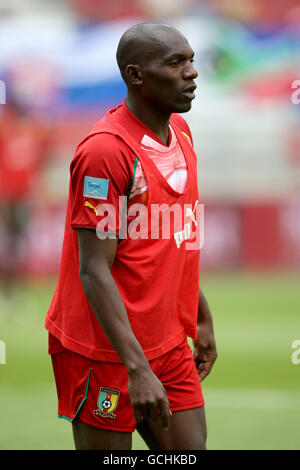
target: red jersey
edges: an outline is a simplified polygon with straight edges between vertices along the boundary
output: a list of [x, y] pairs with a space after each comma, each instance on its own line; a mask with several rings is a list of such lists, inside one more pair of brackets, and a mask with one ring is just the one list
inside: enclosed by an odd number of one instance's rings
[[[115, 211], [115, 224], [112, 230], [109, 225], [101, 224], [101, 231], [113, 231], [119, 238], [115, 259], [111, 271], [125, 306], [132, 329], [148, 360], [156, 358], [177, 346], [187, 335], [196, 339], [199, 290], [199, 265], [200, 247], [199, 238], [197, 166], [189, 129], [183, 118], [175, 114], [171, 116], [170, 123], [179, 143], [187, 164], [187, 180], [184, 191], [179, 193], [172, 188], [140, 144], [145, 132], [154, 139], [154, 134], [130, 113], [124, 103], [116, 108], [109, 111], [103, 119], [96, 124], [90, 133], [78, 146], [71, 167], [70, 187], [59, 279], [46, 319], [46, 328], [68, 349], [95, 360], [114, 362], [122, 362], [112, 347], [91, 307], [85, 294], [79, 276], [79, 257], [76, 227], [99, 229], [99, 222], [105, 219], [99, 208], [111, 205]], [[118, 197], [123, 196], [123, 201], [128, 202], [134, 181], [135, 171], [138, 161], [141, 165], [147, 182], [147, 199], [143, 198], [143, 209], [138, 220], [134, 218], [132, 208], [120, 205]]]
[[0, 200], [13, 203], [20, 201], [29, 196], [35, 189], [36, 180], [41, 166], [46, 154], [48, 142], [45, 130], [38, 122], [31, 120], [26, 117], [21, 117], [8, 111], [6, 115], [2, 119], [0, 125]]

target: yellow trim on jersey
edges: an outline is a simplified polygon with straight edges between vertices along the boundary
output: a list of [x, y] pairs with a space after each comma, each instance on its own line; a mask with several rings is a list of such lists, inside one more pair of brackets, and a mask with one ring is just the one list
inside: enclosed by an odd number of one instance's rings
[[182, 134], [187, 137], [191, 144], [191, 139], [189, 135], [183, 131], [181, 131]]

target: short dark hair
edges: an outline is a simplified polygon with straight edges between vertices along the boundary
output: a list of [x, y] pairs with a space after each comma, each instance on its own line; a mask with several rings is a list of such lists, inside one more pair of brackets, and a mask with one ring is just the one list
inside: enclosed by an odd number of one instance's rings
[[158, 23], [141, 23], [133, 26], [126, 31], [122, 36], [119, 42], [116, 54], [116, 58], [122, 77], [126, 83], [126, 75], [125, 77], [126, 67], [130, 64], [143, 65], [149, 62], [153, 56], [155, 50], [156, 49], [162, 46], [161, 35], [162, 30], [171, 29], [178, 32], [175, 28], [169, 25]]

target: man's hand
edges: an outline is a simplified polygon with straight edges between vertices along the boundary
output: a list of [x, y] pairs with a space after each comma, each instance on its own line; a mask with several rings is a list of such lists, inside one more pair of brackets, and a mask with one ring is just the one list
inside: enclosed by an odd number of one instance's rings
[[144, 418], [147, 418], [153, 421], [160, 419], [163, 429], [167, 430], [169, 425], [169, 416], [172, 414], [170, 409], [168, 399], [164, 387], [150, 368], [139, 370], [129, 373], [129, 394], [135, 418], [138, 423]]
[[214, 335], [212, 322], [211, 318], [207, 318], [200, 321], [198, 319], [197, 330], [197, 339], [193, 340], [194, 348], [194, 358], [198, 372], [199, 377], [201, 382], [208, 375], [217, 357], [216, 345]]

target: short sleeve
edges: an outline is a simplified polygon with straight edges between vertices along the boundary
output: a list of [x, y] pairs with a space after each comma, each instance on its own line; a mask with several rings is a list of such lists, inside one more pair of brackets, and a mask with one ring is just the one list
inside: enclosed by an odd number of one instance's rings
[[135, 156], [128, 146], [119, 137], [105, 133], [100, 133], [90, 137], [78, 146], [70, 168], [71, 214], [71, 227], [75, 229], [82, 227], [113, 233], [119, 236], [122, 206], [129, 190], [133, 174], [133, 164]]

